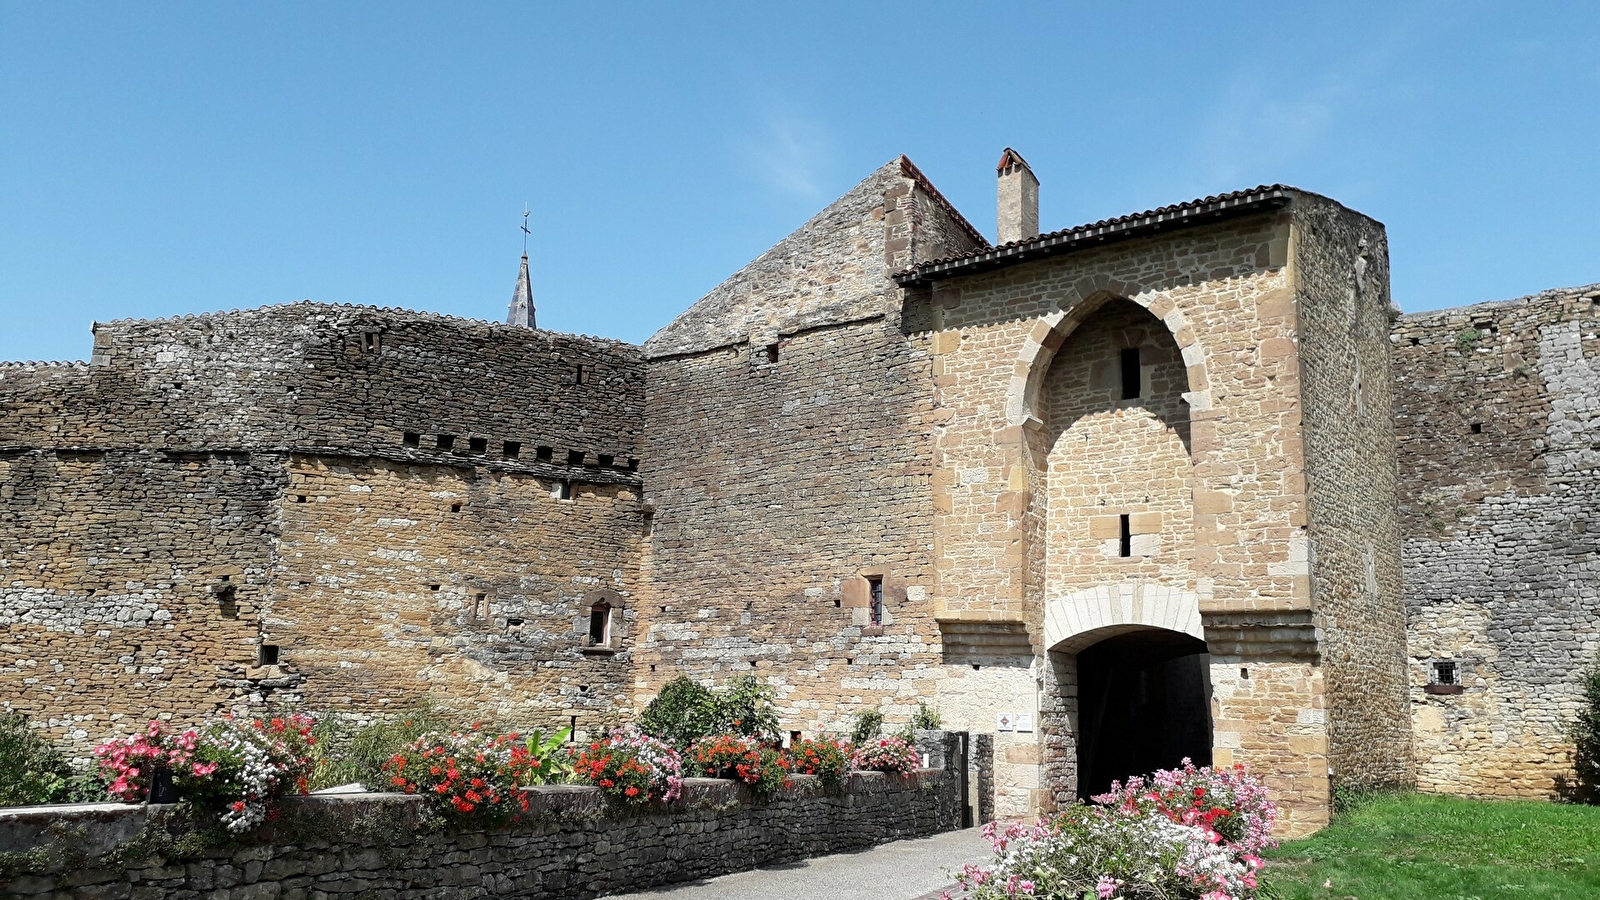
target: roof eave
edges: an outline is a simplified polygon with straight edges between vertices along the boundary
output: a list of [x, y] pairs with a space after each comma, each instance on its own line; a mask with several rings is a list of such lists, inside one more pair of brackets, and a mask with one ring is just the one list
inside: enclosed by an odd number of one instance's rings
[[1281, 187], [1273, 188], [1152, 213], [1114, 222], [1080, 227], [1043, 235], [1029, 241], [976, 253], [954, 260], [929, 262], [897, 273], [893, 276], [899, 286], [909, 287], [1061, 255], [1160, 232], [1198, 226], [1285, 206], [1292, 201], [1292, 191]]

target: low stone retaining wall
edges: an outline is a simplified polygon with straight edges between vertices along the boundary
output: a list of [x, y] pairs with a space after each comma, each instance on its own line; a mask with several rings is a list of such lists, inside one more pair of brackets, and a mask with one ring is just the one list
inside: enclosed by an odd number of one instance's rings
[[423, 829], [420, 797], [396, 794], [315, 795], [287, 799], [278, 817], [243, 845], [203, 847], [184, 821], [184, 807], [99, 804], [0, 810], [0, 895], [9, 897], [150, 900], [208, 897], [229, 900], [312, 900], [316, 898], [584, 898], [691, 880], [828, 853], [859, 849], [892, 840], [929, 835], [961, 827], [962, 802], [956, 772], [928, 768], [907, 776], [852, 772], [840, 790], [827, 791], [815, 777], [800, 776], [768, 803], [758, 804], [734, 781], [686, 779], [684, 797], [665, 810], [629, 815], [608, 807], [598, 789], [574, 785], [527, 788], [532, 809], [526, 821], [505, 830], [452, 832]]

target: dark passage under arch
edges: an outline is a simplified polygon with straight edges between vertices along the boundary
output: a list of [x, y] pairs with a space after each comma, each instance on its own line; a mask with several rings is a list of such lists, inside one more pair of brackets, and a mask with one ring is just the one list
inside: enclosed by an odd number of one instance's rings
[[1082, 800], [1107, 791], [1112, 781], [1176, 766], [1187, 756], [1199, 767], [1212, 764], [1212, 729], [1210, 711], [1209, 657], [1205, 643], [1188, 635], [1160, 629], [1148, 629], [1117, 635], [1097, 643], [1077, 653], [1079, 728], [1077, 745], [1078, 795]]

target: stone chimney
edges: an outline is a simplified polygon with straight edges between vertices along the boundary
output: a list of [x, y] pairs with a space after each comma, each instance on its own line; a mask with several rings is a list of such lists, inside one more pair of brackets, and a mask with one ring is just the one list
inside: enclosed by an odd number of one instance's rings
[[998, 180], [997, 196], [998, 218], [998, 245], [1029, 239], [1040, 235], [1038, 210], [1039, 182], [1026, 161], [1013, 149], [1006, 147], [997, 166]]

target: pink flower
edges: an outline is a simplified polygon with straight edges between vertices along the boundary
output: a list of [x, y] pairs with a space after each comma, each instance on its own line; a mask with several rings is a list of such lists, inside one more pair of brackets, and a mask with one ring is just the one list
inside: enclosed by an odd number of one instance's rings
[[1099, 900], [1109, 900], [1115, 893], [1117, 886], [1116, 880], [1106, 875], [1101, 875], [1097, 881], [1095, 890]]

